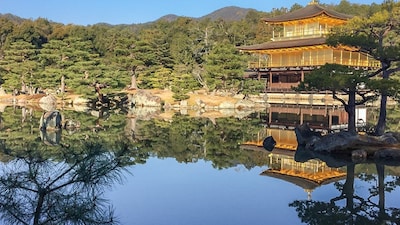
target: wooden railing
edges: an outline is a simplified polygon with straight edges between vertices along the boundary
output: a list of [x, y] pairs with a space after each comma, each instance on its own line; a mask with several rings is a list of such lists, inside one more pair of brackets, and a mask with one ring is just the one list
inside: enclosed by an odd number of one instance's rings
[[377, 68], [381, 67], [379, 61], [373, 60], [359, 60], [355, 59], [351, 60], [339, 60], [341, 59], [333, 60], [317, 60], [313, 59], [315, 60], [304, 60], [294, 61], [294, 60], [283, 62], [256, 61], [252, 61], [248, 63], [248, 68], [253, 69], [264, 69], [271, 68], [294, 67], [300, 67], [321, 66], [327, 64], [325, 63], [338, 64], [347, 66], [358, 67], [373, 68]]
[[273, 35], [272, 40], [275, 41], [291, 40], [296, 39], [306, 38], [310, 38], [321, 37], [330, 33], [330, 29], [308, 29], [304, 30], [295, 32], [285, 32], [287, 33], [279, 32], [273, 32]]

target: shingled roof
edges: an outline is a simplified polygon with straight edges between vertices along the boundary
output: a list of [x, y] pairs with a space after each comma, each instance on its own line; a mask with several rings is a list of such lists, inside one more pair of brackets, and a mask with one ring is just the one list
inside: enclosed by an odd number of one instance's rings
[[239, 46], [238, 49], [251, 51], [252, 50], [261, 50], [278, 49], [283, 48], [300, 47], [311, 46], [325, 44], [326, 42], [326, 38], [322, 37], [317, 37], [319, 38], [298, 39], [291, 40], [277, 41], [265, 42], [265, 43], [246, 46]]
[[329, 9], [324, 8], [321, 6], [317, 4], [308, 4], [306, 7], [278, 16], [271, 18], [265, 18], [261, 19], [265, 22], [270, 23], [278, 23], [292, 21], [297, 20], [306, 19], [318, 16], [322, 14], [324, 14], [330, 17], [338, 19], [345, 20], [350, 19], [352, 16], [340, 13], [337, 12]]

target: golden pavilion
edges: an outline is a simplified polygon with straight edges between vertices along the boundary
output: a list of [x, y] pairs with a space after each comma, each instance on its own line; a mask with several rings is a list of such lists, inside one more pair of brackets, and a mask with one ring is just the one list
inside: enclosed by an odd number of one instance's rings
[[274, 29], [271, 40], [267, 42], [259, 44], [238, 47], [239, 50], [251, 54], [253, 60], [248, 63], [248, 76], [267, 80], [267, 91], [272, 92], [278, 92], [289, 90], [293, 87], [297, 86], [299, 82], [304, 80], [305, 74], [327, 63], [344, 65], [365, 70], [373, 69], [379, 67], [379, 63], [371, 57], [357, 49], [344, 46], [333, 47], [326, 44], [326, 37], [333, 27], [345, 24], [352, 17], [320, 6], [317, 1], [313, 0], [306, 7], [275, 17], [262, 19], [265, 24], [271, 25]]

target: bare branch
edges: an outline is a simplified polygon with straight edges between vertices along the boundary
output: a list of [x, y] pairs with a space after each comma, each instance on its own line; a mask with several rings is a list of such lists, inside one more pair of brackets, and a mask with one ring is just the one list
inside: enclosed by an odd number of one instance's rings
[[390, 74], [397, 72], [400, 72], [400, 67], [396, 67], [398, 68], [393, 68], [386, 71]]
[[364, 104], [369, 101], [376, 99], [378, 95], [376, 94], [370, 95], [366, 95], [374, 92], [372, 91], [367, 91], [363, 93], [359, 91], [357, 91], [357, 95], [358, 95], [363, 99], [358, 101], [357, 100], [356, 105], [360, 105]]
[[380, 74], [383, 70], [382, 66], [381, 68], [380, 68], [376, 71], [375, 72], [368, 75], [367, 77], [370, 78], [374, 77]]
[[346, 108], [347, 106], [347, 104], [345, 100], [343, 99], [338, 97], [336, 93], [336, 91], [332, 91], [332, 95], [333, 99], [340, 101]]

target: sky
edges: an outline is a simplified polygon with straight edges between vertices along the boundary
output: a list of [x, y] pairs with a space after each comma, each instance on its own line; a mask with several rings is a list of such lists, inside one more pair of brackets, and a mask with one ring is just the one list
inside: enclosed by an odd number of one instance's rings
[[[92, 25], [98, 23], [106, 23], [114, 25], [121, 24], [134, 24], [150, 22], [168, 14], [175, 14], [179, 16], [196, 17], [201, 17], [221, 8], [229, 6], [236, 6], [244, 8], [251, 8], [260, 11], [269, 12], [274, 8], [279, 8], [283, 7], [290, 8], [293, 4], [297, 3], [303, 6], [308, 4], [311, 0], [287, 0], [283, 1], [275, 0], [35, 0], [0, 0], [0, 14], [10, 13], [25, 19], [30, 19], [45, 18], [51, 21], [65, 24], [86, 25]], [[375, 3], [380, 4], [384, 0], [349, 0], [350, 3], [367, 4]], [[320, 3], [333, 4], [339, 4], [341, 0], [320, 0]]]

